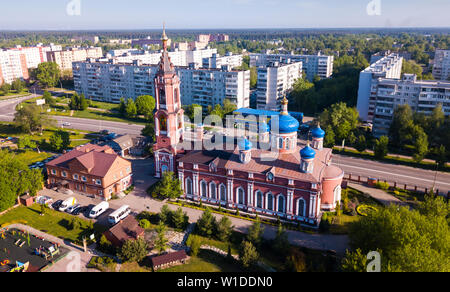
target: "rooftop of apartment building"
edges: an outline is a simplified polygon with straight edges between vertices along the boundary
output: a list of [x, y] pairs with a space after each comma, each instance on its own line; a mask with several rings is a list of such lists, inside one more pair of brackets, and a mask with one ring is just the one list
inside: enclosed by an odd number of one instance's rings
[[401, 79], [379, 78], [379, 84], [397, 84], [400, 82], [404, 83], [408, 83], [417, 85], [430, 86], [448, 88], [450, 88], [450, 81], [438, 80], [418, 80], [416, 75], [414, 74], [403, 74], [402, 78]]
[[395, 64], [400, 60], [402, 60], [402, 56], [401, 58], [397, 53], [393, 53], [383, 58], [372, 64], [361, 72], [376, 73], [383, 72], [388, 70]]

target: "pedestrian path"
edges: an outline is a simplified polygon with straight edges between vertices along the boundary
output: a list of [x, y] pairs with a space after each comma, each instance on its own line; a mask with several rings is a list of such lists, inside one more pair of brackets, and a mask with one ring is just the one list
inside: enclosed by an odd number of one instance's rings
[[361, 184], [351, 183], [349, 183], [349, 186], [357, 190], [369, 195], [381, 203], [386, 206], [388, 206], [392, 204], [395, 204], [403, 206], [407, 206], [408, 205], [404, 202], [403, 202], [394, 196], [389, 194], [386, 192], [380, 189], [368, 187]]

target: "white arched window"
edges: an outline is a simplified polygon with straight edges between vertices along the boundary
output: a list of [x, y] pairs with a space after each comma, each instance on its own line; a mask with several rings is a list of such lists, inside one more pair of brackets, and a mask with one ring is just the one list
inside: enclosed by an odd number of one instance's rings
[[274, 209], [274, 198], [272, 194], [270, 193], [268, 194], [267, 195], [267, 209], [271, 211], [275, 210]]
[[281, 149], [283, 148], [283, 138], [280, 137], [278, 141], [278, 145], [279, 143], [278, 148]]
[[201, 197], [207, 198], [207, 183], [205, 181], [201, 181], [200, 186], [201, 184]]
[[278, 199], [278, 212], [283, 213], [285, 212], [285, 197], [283, 195], [279, 195], [277, 201]]
[[191, 195], [193, 194], [193, 188], [192, 188], [193, 186], [191, 178], [187, 178], [186, 181], [186, 194]]
[[245, 205], [245, 192], [243, 188], [238, 188], [238, 204], [243, 205]]
[[304, 199], [303, 198], [299, 198], [297, 202], [298, 206], [297, 207], [297, 215], [300, 217], [305, 217], [306, 215], [306, 203]]
[[341, 185], [338, 185], [334, 190], [334, 203], [342, 201], [341, 200], [341, 191], [342, 193]]
[[217, 198], [216, 193], [216, 184], [213, 182], [211, 182], [210, 185], [210, 198], [214, 200], [218, 199]]
[[285, 147], [288, 151], [289, 150], [291, 145], [290, 146], [291, 142], [289, 138], [286, 138], [286, 145]]
[[220, 187], [220, 200], [224, 202], [228, 201], [227, 200], [227, 197], [226, 186], [223, 184], [221, 184]]
[[257, 191], [256, 193], [256, 197], [257, 207], [258, 208], [262, 209], [263, 207], [263, 195], [261, 191]]

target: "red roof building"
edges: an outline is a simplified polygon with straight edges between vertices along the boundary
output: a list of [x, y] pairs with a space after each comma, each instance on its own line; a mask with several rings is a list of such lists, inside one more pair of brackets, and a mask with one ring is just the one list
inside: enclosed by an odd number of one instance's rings
[[116, 247], [121, 247], [126, 241], [131, 240], [136, 240], [143, 237], [145, 230], [140, 227], [136, 219], [132, 216], [128, 216], [117, 224], [104, 233], [105, 237]]
[[48, 178], [47, 182], [49, 186], [62, 186], [76, 192], [93, 195], [104, 200], [109, 200], [114, 193], [119, 193], [127, 189], [132, 183], [132, 171], [131, 162], [121, 157], [115, 153], [113, 149], [108, 146], [100, 146], [92, 144], [88, 144], [76, 148], [57, 158], [46, 164]]

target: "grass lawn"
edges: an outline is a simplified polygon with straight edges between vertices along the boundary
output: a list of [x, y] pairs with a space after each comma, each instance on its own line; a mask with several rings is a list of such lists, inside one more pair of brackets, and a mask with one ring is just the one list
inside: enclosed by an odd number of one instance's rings
[[200, 250], [198, 256], [194, 257], [191, 257], [188, 263], [184, 265], [176, 266], [160, 271], [162, 272], [245, 272], [238, 263], [231, 263], [226, 260], [225, 257], [221, 256], [214, 252], [205, 250]]
[[92, 257], [87, 266], [89, 268], [93, 268], [99, 270], [103, 272], [115, 272], [117, 264], [112, 258], [108, 257], [100, 257], [94, 256], [96, 257]]
[[330, 227], [329, 232], [332, 234], [348, 234], [348, 229], [350, 224], [359, 220], [361, 218], [358, 216], [352, 216], [344, 214], [340, 214], [342, 215], [338, 217], [336, 215], [333, 219], [333, 223]]
[[420, 201], [424, 201], [425, 199], [425, 194], [423, 193], [406, 190], [401, 189], [398, 189], [394, 190], [390, 190], [386, 192], [391, 195], [392, 195], [397, 198], [403, 202], [406, 202], [416, 204]]
[[21, 151], [23, 150], [19, 150], [14, 152], [16, 157], [27, 164], [28, 165], [30, 165], [34, 163], [42, 161], [52, 156], [53, 156], [53, 154], [45, 152], [38, 153], [37, 151], [29, 150]]
[[[78, 244], [81, 244], [82, 240], [82, 236], [88, 236], [94, 232], [98, 235], [106, 231], [107, 227], [97, 224], [92, 225], [94, 230], [90, 229], [91, 221], [76, 217], [63, 212], [60, 212], [47, 208], [44, 216], [40, 216], [40, 205], [36, 204], [31, 207], [27, 207], [21, 206], [11, 210], [0, 217], [0, 226], [16, 223], [24, 224], [41, 231], [63, 239], [65, 239]], [[80, 224], [73, 229], [69, 227], [70, 223], [75, 217]]]

